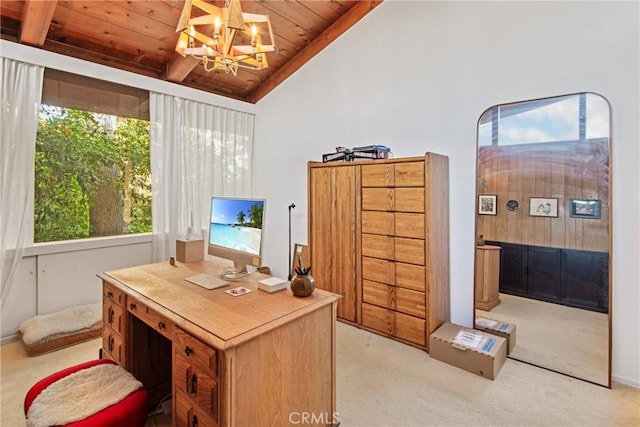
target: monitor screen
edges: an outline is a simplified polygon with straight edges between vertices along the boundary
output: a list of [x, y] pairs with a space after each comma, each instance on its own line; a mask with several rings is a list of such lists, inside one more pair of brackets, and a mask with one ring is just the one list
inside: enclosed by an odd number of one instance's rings
[[248, 274], [246, 265], [252, 265], [258, 268], [261, 263], [265, 200], [258, 199], [231, 198], [214, 196], [211, 201], [211, 209], [208, 250], [208, 254], [232, 260], [235, 267], [235, 278]]

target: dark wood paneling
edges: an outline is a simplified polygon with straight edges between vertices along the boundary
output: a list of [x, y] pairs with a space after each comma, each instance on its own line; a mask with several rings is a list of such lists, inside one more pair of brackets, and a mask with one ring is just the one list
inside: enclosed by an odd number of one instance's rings
[[608, 277], [609, 265], [608, 254], [604, 253], [569, 250], [562, 250], [562, 287], [560, 297], [563, 302], [570, 305], [588, 306], [597, 311], [607, 312], [608, 308]]
[[500, 261], [499, 292], [525, 297], [606, 313], [608, 312], [609, 278], [609, 253], [522, 245], [487, 240], [488, 245], [501, 246]]
[[527, 255], [528, 259], [528, 295], [531, 296], [553, 301], [559, 299], [561, 274], [560, 267], [560, 249], [544, 247], [533, 247], [529, 246]]

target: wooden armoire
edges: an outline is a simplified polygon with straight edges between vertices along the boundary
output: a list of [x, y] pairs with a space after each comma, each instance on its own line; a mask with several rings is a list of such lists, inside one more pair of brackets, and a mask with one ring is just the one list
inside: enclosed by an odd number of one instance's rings
[[342, 295], [337, 310], [338, 319], [428, 351], [428, 336], [450, 317], [449, 290], [449, 230], [448, 157], [428, 152], [424, 157], [327, 163], [308, 162], [308, 221], [312, 271], [317, 287]]

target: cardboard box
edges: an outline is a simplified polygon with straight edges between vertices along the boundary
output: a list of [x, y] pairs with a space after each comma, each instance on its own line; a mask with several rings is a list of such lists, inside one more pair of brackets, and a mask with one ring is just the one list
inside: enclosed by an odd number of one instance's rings
[[185, 263], [203, 260], [204, 258], [204, 240], [199, 239], [197, 240], [176, 240], [176, 260], [180, 262], [185, 262]]
[[509, 323], [481, 317], [476, 317], [475, 328], [484, 332], [502, 337], [507, 340], [507, 354], [510, 354], [516, 345], [516, 325]]
[[445, 323], [429, 336], [429, 353], [432, 358], [439, 360], [489, 379], [495, 379], [506, 359], [506, 342], [504, 338], [449, 323]]

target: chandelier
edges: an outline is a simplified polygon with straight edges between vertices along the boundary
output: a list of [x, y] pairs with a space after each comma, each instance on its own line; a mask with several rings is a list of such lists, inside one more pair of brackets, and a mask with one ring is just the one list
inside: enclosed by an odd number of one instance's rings
[[[180, 33], [179, 39], [175, 50], [183, 56], [191, 56], [201, 61], [206, 71], [220, 70], [237, 75], [238, 67], [259, 70], [268, 67], [266, 52], [272, 52], [276, 50], [269, 16], [242, 12], [239, 0], [226, 0], [223, 9], [201, 0], [186, 0], [176, 31]], [[192, 17], [192, 7], [205, 13]], [[270, 45], [263, 43], [263, 37], [268, 36]]]

